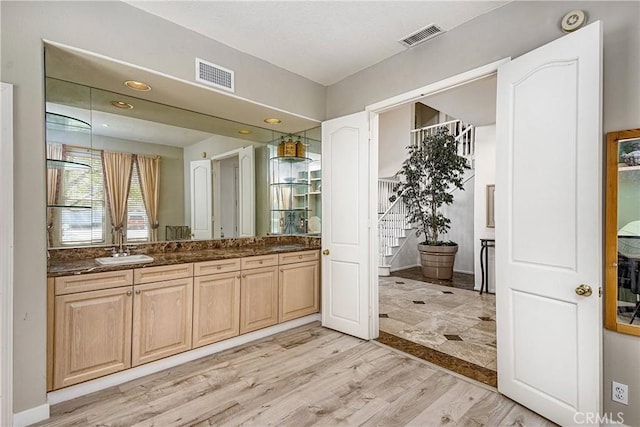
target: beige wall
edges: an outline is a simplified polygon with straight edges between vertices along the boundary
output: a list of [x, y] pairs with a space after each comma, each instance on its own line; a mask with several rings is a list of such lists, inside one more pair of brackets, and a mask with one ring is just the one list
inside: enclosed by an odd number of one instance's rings
[[206, 58], [235, 71], [236, 95], [319, 120], [325, 117], [326, 88], [266, 62], [250, 56], [121, 2], [21, 2], [1, 1], [1, 57], [0, 80], [14, 85], [14, 180], [15, 202], [14, 295], [14, 413], [42, 405], [46, 402], [45, 383], [45, 302], [46, 254], [45, 225], [44, 83], [42, 38], [112, 57], [189, 81], [194, 81], [193, 65], [195, 56]]

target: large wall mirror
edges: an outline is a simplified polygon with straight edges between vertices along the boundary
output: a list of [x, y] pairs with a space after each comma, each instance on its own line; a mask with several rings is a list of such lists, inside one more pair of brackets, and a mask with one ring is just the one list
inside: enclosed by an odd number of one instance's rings
[[640, 336], [640, 129], [632, 129], [607, 134], [607, 141], [606, 232], [606, 307], [605, 324], [608, 329]]
[[[124, 86], [123, 75], [132, 70], [120, 70], [117, 63], [98, 65], [86, 57], [77, 57], [55, 46], [45, 45], [46, 141], [47, 163], [47, 237], [49, 248], [115, 244], [122, 238], [128, 243], [201, 238], [229, 238], [282, 233], [291, 234], [309, 233], [305, 216], [304, 227], [285, 230], [274, 227], [273, 208], [270, 198], [273, 186], [269, 160], [278, 154], [278, 146], [284, 139], [304, 143], [305, 158], [320, 159], [320, 129], [315, 121], [298, 119], [291, 126], [271, 129], [196, 111], [199, 101], [203, 109], [212, 102], [205, 102], [211, 91], [188, 87], [204, 99], [196, 100], [174, 89], [163, 94], [162, 79], [142, 72], [145, 78], [155, 79], [152, 90], [154, 99], [143, 91], [136, 92]], [[230, 100], [233, 104], [227, 107], [236, 117], [242, 117], [243, 102]], [[247, 113], [255, 124], [258, 112], [247, 102]], [[214, 102], [214, 112], [224, 109], [219, 102]], [[124, 218], [119, 228], [113, 218]], [[198, 165], [208, 165], [203, 175]], [[109, 91], [115, 84], [123, 89]], [[199, 184], [209, 181], [208, 189]]]

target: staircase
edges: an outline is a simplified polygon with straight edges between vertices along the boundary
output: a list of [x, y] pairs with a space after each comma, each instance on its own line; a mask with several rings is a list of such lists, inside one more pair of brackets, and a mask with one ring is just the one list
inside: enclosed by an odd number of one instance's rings
[[[378, 216], [379, 252], [378, 275], [383, 276], [390, 276], [392, 263], [408, 240], [414, 235], [416, 230], [407, 220], [407, 210], [402, 193], [392, 203], [388, 200], [394, 195], [393, 188], [399, 180], [392, 178], [383, 178], [378, 180]], [[458, 151], [459, 155], [467, 158], [472, 169], [474, 168], [475, 135], [473, 126], [464, 123], [459, 120], [455, 120], [411, 131], [412, 137], [412, 144], [417, 144], [427, 136], [434, 134], [439, 127], [445, 126], [459, 142]]]

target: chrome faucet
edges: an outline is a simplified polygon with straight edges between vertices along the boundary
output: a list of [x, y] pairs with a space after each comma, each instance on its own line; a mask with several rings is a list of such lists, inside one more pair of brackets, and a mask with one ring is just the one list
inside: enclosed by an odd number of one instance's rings
[[115, 247], [113, 248], [112, 252], [112, 256], [115, 257], [119, 257], [128, 256], [129, 254], [128, 249], [123, 248], [124, 242], [126, 236], [123, 228], [119, 228], [118, 232], [120, 236], [118, 248], [117, 253]]

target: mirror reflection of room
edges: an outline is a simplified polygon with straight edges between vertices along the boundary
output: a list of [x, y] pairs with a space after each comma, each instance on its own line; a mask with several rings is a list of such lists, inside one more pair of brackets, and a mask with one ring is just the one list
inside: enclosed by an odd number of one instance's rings
[[619, 323], [640, 326], [640, 138], [631, 139], [618, 141], [618, 212], [617, 219], [618, 231], [617, 236], [618, 266], [618, 307], [617, 314]]
[[[48, 77], [46, 81], [47, 179], [47, 238], [49, 248], [154, 242], [158, 241], [262, 236], [270, 234], [306, 234], [319, 229], [309, 226], [308, 206], [296, 228], [280, 228], [278, 219], [273, 217], [270, 202], [269, 160], [284, 135], [280, 132], [248, 125], [54, 78]], [[320, 128], [295, 134], [316, 162], [316, 171], [320, 174]], [[202, 176], [206, 185], [198, 188], [193, 178], [193, 166], [199, 162], [207, 163], [207, 170]], [[315, 206], [320, 206], [319, 187], [315, 187], [317, 196], [309, 195], [311, 187], [308, 183], [298, 197], [307, 206], [311, 197]], [[313, 215], [319, 225], [319, 207]]]

